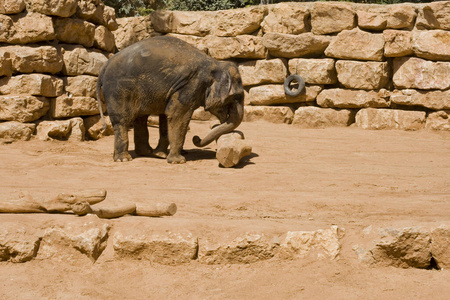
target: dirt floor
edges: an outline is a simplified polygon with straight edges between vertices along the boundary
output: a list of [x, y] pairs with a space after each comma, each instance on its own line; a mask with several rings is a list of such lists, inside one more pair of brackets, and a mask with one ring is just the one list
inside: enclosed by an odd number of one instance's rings
[[[175, 216], [163, 218], [126, 217], [108, 221], [114, 226], [130, 226], [136, 228], [146, 225], [161, 229], [188, 230], [197, 235], [231, 235], [243, 232], [260, 232], [280, 234], [289, 230], [314, 230], [337, 225], [348, 233], [339, 259], [335, 261], [311, 259], [282, 260], [277, 258], [250, 264], [203, 265], [197, 261], [179, 266], [166, 266], [144, 261], [113, 260], [106, 255], [93, 264], [67, 264], [50, 260], [36, 260], [20, 264], [0, 262], [0, 299], [275, 299], [450, 299], [450, 270], [401, 269], [390, 267], [372, 267], [361, 264], [352, 250], [352, 234], [370, 225], [383, 227], [436, 226], [450, 223], [450, 132], [367, 131], [355, 128], [301, 129], [288, 125], [277, 125], [261, 122], [243, 123], [240, 127], [253, 147], [253, 154], [236, 168], [220, 168], [215, 157], [215, 145], [197, 150], [191, 142], [193, 135], [204, 136], [209, 130], [209, 123], [192, 122], [186, 141], [187, 163], [183, 165], [170, 165], [164, 160], [139, 157], [128, 163], [112, 162], [113, 136], [93, 142], [29, 141], [0, 146], [0, 199], [16, 199], [21, 191], [28, 192], [38, 198], [50, 197], [58, 193], [91, 188], [106, 188], [108, 193], [107, 201], [111, 203], [132, 202], [175, 202], [179, 208]], [[78, 217], [70, 215], [29, 215], [0, 215], [0, 220], [41, 224], [55, 222], [68, 222]], [[151, 146], [156, 144], [157, 128], [151, 128]]]

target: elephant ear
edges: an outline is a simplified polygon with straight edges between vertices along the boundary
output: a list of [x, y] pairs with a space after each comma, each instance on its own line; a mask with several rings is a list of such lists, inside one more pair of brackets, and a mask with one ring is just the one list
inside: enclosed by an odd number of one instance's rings
[[207, 111], [213, 107], [222, 106], [225, 104], [225, 100], [230, 96], [232, 81], [230, 73], [228, 70], [216, 70], [213, 74], [213, 82], [209, 88], [208, 87], [205, 103], [205, 109]]

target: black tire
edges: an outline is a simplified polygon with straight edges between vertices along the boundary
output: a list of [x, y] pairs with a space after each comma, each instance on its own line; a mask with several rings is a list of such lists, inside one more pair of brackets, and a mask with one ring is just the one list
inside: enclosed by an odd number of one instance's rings
[[[286, 95], [293, 96], [293, 97], [297, 96], [303, 91], [305, 87], [305, 83], [304, 80], [298, 75], [294, 74], [287, 77], [284, 82], [284, 90]], [[298, 89], [294, 90], [291, 89], [290, 84], [293, 82], [297, 82], [298, 84]]]

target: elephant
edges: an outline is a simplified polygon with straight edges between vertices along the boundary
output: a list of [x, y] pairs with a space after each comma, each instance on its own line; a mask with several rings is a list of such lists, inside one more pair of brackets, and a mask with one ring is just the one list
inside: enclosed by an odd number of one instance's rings
[[[212, 129], [203, 139], [197, 136], [192, 139], [196, 147], [204, 147], [221, 136], [232, 131], [239, 126], [243, 119], [244, 103], [244, 91], [240, 74], [236, 64], [229, 61], [219, 61], [180, 39], [168, 36], [158, 36], [145, 39], [130, 46], [117, 53], [108, 60], [100, 71], [97, 84], [97, 99], [106, 103], [107, 111], [114, 129], [114, 161], [128, 161], [132, 159], [128, 151], [128, 127], [134, 126], [135, 153], [139, 156], [153, 156], [166, 159], [170, 163], [185, 163], [187, 159], [181, 154], [190, 120], [195, 109], [202, 106], [219, 119], [220, 124]], [[160, 121], [159, 132], [160, 136], [158, 145], [154, 150], [150, 147], [147, 120], [149, 115], [158, 115]], [[102, 119], [104, 120], [102, 110], [100, 109]]]

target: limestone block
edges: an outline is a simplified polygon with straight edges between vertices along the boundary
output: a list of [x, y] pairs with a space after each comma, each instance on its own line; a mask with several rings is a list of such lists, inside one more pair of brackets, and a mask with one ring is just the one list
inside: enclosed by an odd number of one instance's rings
[[434, 112], [429, 114], [427, 118], [425, 127], [428, 129], [437, 130], [443, 130], [450, 131], [450, 111], [437, 111], [439, 112]]
[[434, 110], [446, 110], [450, 109], [450, 90], [442, 91], [437, 90], [435, 91], [425, 91], [409, 89], [404, 90], [397, 90], [392, 93], [390, 98], [391, 102], [401, 105], [412, 106], [420, 106], [428, 108]]
[[378, 7], [364, 10], [357, 10], [358, 27], [362, 29], [375, 30], [380, 31], [385, 29], [387, 25], [386, 10], [378, 9]]
[[395, 87], [401, 89], [408, 89], [412, 88], [428, 90], [429, 89], [439, 89], [444, 90], [450, 87], [450, 68], [450, 62], [435, 62], [413, 57], [402, 57], [400, 58], [395, 58], [393, 66], [393, 82]]
[[413, 54], [412, 41], [412, 35], [410, 31], [392, 30], [383, 30], [383, 36], [385, 41], [384, 54], [387, 57], [397, 57], [408, 56]]
[[85, 129], [83, 121], [81, 118], [73, 118], [68, 120], [58, 121], [42, 121], [37, 125], [36, 130], [36, 135], [38, 139], [46, 141], [50, 140], [77, 141], [85, 141]]
[[103, 65], [107, 62], [108, 58], [105, 54], [94, 50], [90, 50], [85, 48], [78, 45], [71, 45], [63, 44], [65, 45], [60, 45], [64, 63], [62, 73], [65, 75], [73, 76], [80, 75], [89, 75], [98, 76]]
[[2, 108], [0, 111], [0, 120], [5, 121], [31, 122], [36, 120], [43, 116], [48, 112], [49, 108], [49, 100], [43, 97], [38, 97], [27, 95], [9, 95], [7, 96], [0, 96], [0, 107]]
[[156, 232], [150, 229], [148, 231], [137, 234], [132, 232], [128, 232], [124, 229], [114, 233], [113, 240], [114, 253], [116, 258], [126, 258], [144, 260], [166, 265], [176, 265], [189, 262], [196, 258], [198, 244], [198, 240], [189, 232], [176, 233], [168, 232]]
[[213, 20], [217, 12], [186, 11], [157, 11], [151, 14], [151, 22], [155, 30], [162, 33], [173, 33], [200, 36], [205, 36], [211, 33], [214, 24]]
[[201, 263], [208, 264], [235, 263], [244, 263], [246, 264], [269, 259], [273, 257], [275, 245], [269, 241], [263, 234], [254, 234], [249, 233], [239, 236], [230, 241], [217, 241], [206, 239], [200, 241], [199, 248], [198, 258]]
[[3, 76], [11, 76], [12, 74], [12, 64], [9, 53], [7, 52], [2, 52], [3, 48], [0, 48], [0, 77]]
[[[186, 42], [194, 46], [200, 50], [206, 53], [208, 53], [208, 48], [206, 42], [209, 39], [205, 37], [201, 37], [190, 35], [184, 35], [178, 34], [170, 33], [166, 36], [171, 36], [177, 38]], [[216, 43], [216, 45], [220, 42], [219, 38], [211, 44], [213, 45], [213, 48], [215, 43]], [[221, 52], [225, 55], [227, 55], [226, 51]], [[226, 41], [230, 41], [230, 39], [226, 39]], [[233, 40], [232, 38], [231, 41]]]
[[96, 27], [94, 37], [94, 47], [109, 52], [114, 52], [115, 44], [114, 36], [112, 32], [109, 29], [102, 25], [100, 25]]
[[352, 111], [343, 109], [344, 110], [338, 110], [326, 108], [322, 108], [310, 106], [301, 107], [296, 110], [294, 116], [292, 123], [294, 125], [303, 128], [322, 128], [338, 126], [347, 126], [351, 124], [354, 118], [354, 115]]
[[47, 73], [56, 74], [62, 70], [63, 63], [62, 56], [58, 49], [52, 46], [41, 46], [37, 45], [23, 46], [18, 45], [16, 46], [8, 46], [0, 47], [0, 61], [2, 54], [9, 56], [11, 63], [12, 71], [15, 73]]
[[353, 28], [356, 26], [355, 17], [355, 13], [352, 8], [351, 4], [333, 2], [335, 3], [320, 2], [316, 2], [313, 6], [311, 13], [311, 19], [312, 33], [316, 34], [321, 35], [339, 32], [343, 30], [348, 30]]
[[52, 99], [52, 103], [50, 111], [50, 115], [54, 118], [64, 118], [73, 117], [94, 115], [99, 114], [98, 102], [95, 98], [83, 96], [63, 95]]
[[385, 88], [389, 82], [389, 78], [390, 68], [388, 62], [368, 62], [352, 61], [340, 60], [336, 62], [336, 68], [338, 80], [344, 87], [352, 89], [377, 90], [378, 89]]
[[441, 226], [431, 231], [431, 253], [433, 257], [437, 264], [438, 268], [442, 269], [446, 269], [450, 268], [450, 227], [447, 225], [441, 225]]
[[239, 64], [239, 71], [241, 75], [242, 81], [244, 86], [258, 85], [264, 83], [283, 83], [287, 75], [287, 69], [282, 60], [280, 59], [271, 59], [269, 60], [263, 60], [249, 61]]
[[132, 44], [149, 37], [158, 35], [153, 28], [151, 21], [150, 16], [143, 16], [141, 17], [137, 17], [121, 18], [117, 19], [118, 29], [113, 32], [115, 38], [115, 42], [117, 47], [119, 51], [123, 49]]
[[337, 76], [335, 66], [335, 60], [330, 58], [320, 59], [299, 59], [295, 58], [289, 60], [289, 70], [290, 74], [297, 74], [301, 76], [306, 83], [311, 84], [333, 84], [337, 83]]
[[37, 124], [31, 123], [23, 123], [15, 121], [9, 122], [0, 122], [0, 143], [11, 143], [17, 141], [27, 141], [31, 139], [31, 137], [35, 130]]
[[417, 15], [415, 8], [409, 4], [398, 4], [394, 5], [389, 5], [388, 7], [387, 24], [387, 28], [392, 29], [397, 29], [412, 28], [416, 19]]
[[210, 36], [206, 38], [205, 43], [211, 56], [217, 59], [222, 60], [230, 58], [261, 59], [267, 57], [267, 52], [260, 37], [249, 35], [243, 35], [235, 37], [220, 37]]
[[39, 96], [50, 97], [55, 97], [61, 95], [63, 90], [63, 83], [61, 79], [57, 77], [51, 75], [41, 74], [33, 73], [35, 74], [27, 74], [19, 75], [11, 77], [5, 77], [0, 79], [0, 93], [5, 95], [10, 94], [23, 94]]
[[84, 126], [86, 130], [86, 135], [89, 139], [96, 140], [97, 140], [105, 136], [112, 135], [113, 133], [113, 129], [109, 116], [103, 116], [105, 117], [105, 121], [107, 125], [106, 131], [103, 130], [103, 122], [101, 119], [100, 115], [96, 115], [94, 116], [88, 117], [84, 119]]
[[294, 113], [290, 107], [284, 106], [244, 106], [244, 117], [243, 121], [247, 122], [250, 121], [258, 121], [262, 120], [267, 122], [279, 124], [282, 123], [286, 123], [290, 124], [292, 121]]
[[114, 10], [112, 7], [105, 6], [101, 0], [79, 0], [77, 10], [75, 15], [79, 18], [98, 25], [102, 25], [106, 26], [109, 30], [113, 31], [117, 29], [118, 27]]
[[77, 6], [78, 0], [25, 0], [26, 6], [27, 11], [31, 12], [35, 12], [47, 15], [57, 16], [64, 17], [69, 17], [76, 13]]
[[214, 16], [212, 25], [213, 27], [211, 34], [218, 36], [223, 36], [225, 37], [242, 35], [251, 34], [259, 29], [262, 22], [264, 18], [267, 13], [267, 7], [261, 5], [259, 6], [250, 6], [245, 8], [225, 10], [218, 11]]
[[438, 30], [426, 30], [424, 31], [414, 31], [413, 36], [412, 47], [416, 56], [427, 59], [432, 60], [441, 60], [450, 61], [450, 31]]
[[450, 1], [435, 1], [426, 4], [419, 12], [419, 17], [418, 15], [416, 25], [418, 28], [433, 29], [437, 29], [450, 30]]
[[305, 33], [297, 35], [276, 33], [268, 33], [263, 36], [263, 45], [269, 50], [270, 54], [276, 57], [294, 58], [307, 56], [312, 57], [321, 56], [330, 43], [332, 38], [328, 36], [322, 36], [311, 33]]
[[206, 111], [205, 111], [204, 107], [199, 107], [198, 109], [194, 110], [194, 112], [191, 118], [191, 120], [208, 121], [212, 118], [214, 117], [215, 118], [210, 112]]
[[302, 33], [307, 32], [308, 26], [308, 19], [310, 16], [310, 12], [307, 5], [300, 3], [291, 2], [289, 3], [280, 3], [268, 6], [268, 13], [262, 22], [261, 27], [264, 33], [271, 33], [298, 34]]
[[24, 0], [0, 0], [0, 14], [16, 14], [20, 13], [25, 9], [26, 5]]
[[343, 59], [365, 60], [378, 61], [382, 61], [384, 49], [384, 39], [382, 34], [375, 34], [363, 31], [357, 28], [350, 30], [345, 30], [339, 33], [331, 42], [325, 51], [325, 55], [332, 57]]
[[34, 233], [34, 229], [27, 225], [21, 225], [16, 222], [2, 222], [2, 226], [0, 228], [0, 261], [9, 261], [15, 263], [21, 263], [32, 260], [36, 255], [40, 242], [40, 238], [38, 234]]
[[52, 18], [38, 13], [21, 13], [14, 15], [0, 15], [0, 28], [3, 28], [0, 32], [0, 42], [12, 44], [25, 44], [46, 41], [50, 41], [55, 39], [55, 33], [53, 25]]
[[408, 227], [400, 229], [392, 228], [386, 228], [372, 229], [371, 226], [365, 229], [364, 238], [367, 241], [360, 245], [355, 245], [353, 248], [358, 255], [360, 261], [365, 263], [386, 266], [392, 266], [404, 268], [426, 268], [430, 266], [431, 258], [431, 239], [430, 234], [426, 229], [422, 228]]
[[64, 91], [69, 95], [76, 96], [80, 96], [96, 98], [96, 92], [97, 76], [81, 75], [80, 76], [70, 77], [62, 77], [64, 85]]
[[409, 111], [389, 109], [378, 109], [368, 108], [366, 109], [361, 109], [356, 115], [356, 126], [365, 129], [392, 129], [415, 130], [424, 128], [426, 113], [419, 111]]
[[94, 45], [95, 37], [95, 25], [89, 22], [80, 19], [68, 18], [56, 18], [54, 22], [56, 37], [59, 41], [66, 43], [75, 44], [80, 44], [86, 47], [91, 47]]
[[49, 259], [66, 262], [71, 261], [80, 260], [95, 262], [105, 249], [107, 244], [108, 233], [110, 228], [110, 224], [101, 223], [93, 218], [92, 221], [81, 224], [74, 224], [70, 223], [62, 227], [53, 227], [46, 229], [43, 235], [37, 255], [36, 259], [40, 260]]
[[317, 96], [321, 91], [322, 87], [318, 85], [306, 86], [304, 90], [297, 96], [293, 97], [285, 94], [283, 85], [271, 84], [267, 84], [269, 85], [264, 85], [252, 87], [249, 91], [250, 104], [257, 106], [293, 103], [310, 102], [315, 100]]
[[342, 89], [336, 88], [338, 89], [326, 89], [320, 92], [320, 93], [317, 97], [317, 104], [322, 107], [337, 108], [348, 108], [385, 107], [390, 107], [389, 96], [389, 91], [384, 89], [367, 91], [363, 90], [354, 90]]

